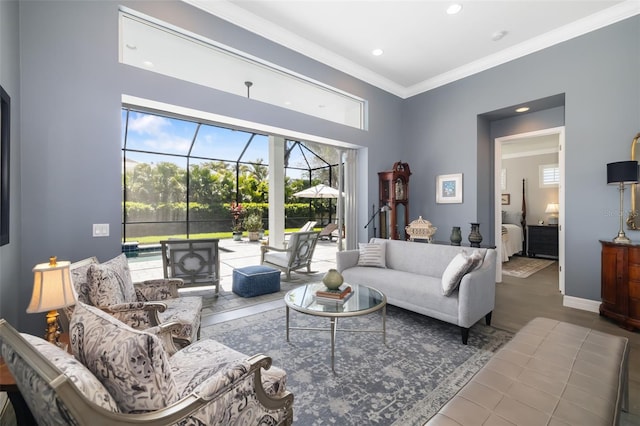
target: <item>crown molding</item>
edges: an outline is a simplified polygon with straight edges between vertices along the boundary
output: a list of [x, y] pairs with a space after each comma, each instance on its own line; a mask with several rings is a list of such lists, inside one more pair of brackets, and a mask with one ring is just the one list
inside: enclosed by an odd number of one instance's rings
[[258, 35], [343, 72], [404, 99], [436, 88], [563, 42], [636, 15], [640, 13], [640, 0], [627, 0], [604, 10], [499, 52], [408, 87], [399, 84], [326, 49], [239, 7], [225, 0], [182, 0], [182, 1]]

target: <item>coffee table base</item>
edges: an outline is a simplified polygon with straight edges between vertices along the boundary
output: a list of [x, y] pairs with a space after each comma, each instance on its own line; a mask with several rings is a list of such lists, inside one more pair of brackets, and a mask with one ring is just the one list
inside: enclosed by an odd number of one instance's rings
[[290, 307], [286, 305], [286, 339], [288, 343], [290, 340], [290, 330], [324, 331], [330, 331], [331, 335], [331, 369], [335, 374], [335, 344], [337, 331], [354, 332], [361, 332], [382, 333], [383, 340], [383, 344], [386, 345], [386, 304], [383, 304], [381, 308], [382, 312], [382, 329], [340, 329], [337, 327], [338, 321], [338, 317], [330, 317], [330, 328], [320, 328], [294, 327], [290, 326]]

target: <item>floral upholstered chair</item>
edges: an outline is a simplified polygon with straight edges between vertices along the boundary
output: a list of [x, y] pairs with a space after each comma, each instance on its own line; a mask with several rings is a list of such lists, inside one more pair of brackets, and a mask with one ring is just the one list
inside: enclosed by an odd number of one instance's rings
[[[86, 304], [98, 307], [132, 327], [138, 329], [144, 329], [169, 322], [176, 322], [182, 325], [173, 332], [174, 339], [179, 349], [199, 339], [201, 318], [202, 300], [200, 296], [181, 297], [178, 293], [178, 288], [183, 286], [182, 279], [155, 279], [133, 284], [127, 258], [122, 254], [106, 262], [100, 264], [95, 256], [72, 264], [70, 269], [77, 300]], [[74, 306], [63, 309], [68, 322], [71, 318]]]
[[41, 425], [206, 425], [244, 424], [249, 425], [291, 425], [293, 418], [293, 395], [285, 390], [286, 372], [271, 366], [271, 359], [263, 355], [248, 357], [211, 339], [195, 342], [170, 357], [156, 334], [131, 328], [99, 309], [79, 302], [70, 323], [71, 339], [75, 357], [40, 338], [18, 333], [5, 320], [0, 320], [0, 351], [35, 419]]

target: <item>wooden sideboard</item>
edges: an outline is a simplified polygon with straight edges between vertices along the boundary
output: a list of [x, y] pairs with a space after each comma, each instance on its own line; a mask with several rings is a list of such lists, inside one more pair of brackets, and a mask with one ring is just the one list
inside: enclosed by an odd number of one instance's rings
[[640, 245], [632, 244], [618, 244], [606, 241], [600, 241], [602, 246], [601, 265], [601, 298], [602, 302], [599, 309], [601, 315], [608, 317], [617, 322], [624, 328], [629, 330], [640, 329]]

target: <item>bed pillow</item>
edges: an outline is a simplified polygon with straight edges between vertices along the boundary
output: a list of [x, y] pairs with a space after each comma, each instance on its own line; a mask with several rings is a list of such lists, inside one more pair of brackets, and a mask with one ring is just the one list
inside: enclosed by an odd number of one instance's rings
[[373, 267], [386, 268], [386, 245], [383, 243], [359, 243], [359, 253], [358, 266]]
[[518, 225], [522, 224], [521, 223], [522, 217], [522, 213], [519, 211], [505, 211], [503, 216], [503, 220], [502, 223]]
[[469, 270], [472, 264], [472, 258], [463, 251], [457, 254], [450, 262], [443, 274], [442, 279], [442, 291], [444, 296], [450, 296], [458, 286], [462, 278]]

